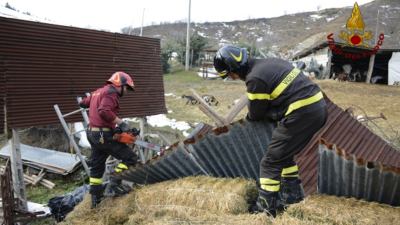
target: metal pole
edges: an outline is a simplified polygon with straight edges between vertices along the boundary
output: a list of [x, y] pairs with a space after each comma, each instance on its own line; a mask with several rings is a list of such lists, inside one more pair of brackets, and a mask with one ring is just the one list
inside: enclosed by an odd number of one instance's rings
[[[144, 117], [140, 117], [139, 120], [140, 133], [139, 135], [140, 139], [143, 139], [144, 137], [146, 118]], [[146, 163], [146, 157], [144, 153], [144, 148], [140, 146], [138, 146], [139, 156], [143, 164]]]
[[72, 142], [74, 148], [77, 154], [77, 155], [81, 162], [88, 176], [90, 176], [89, 168], [87, 164], [86, 163], [85, 159], [84, 159], [78, 146], [73, 138], [70, 133], [68, 127], [60, 110], [57, 104], [53, 106], [55, 107], [54, 108], [65, 131], [69, 138]]
[[[82, 110], [82, 112], [81, 110], [82, 116], [84, 120], [84, 127], [86, 128], [88, 126], [89, 122], [89, 120], [86, 110]], [[78, 104], [82, 99], [82, 97], [77, 97]]]
[[191, 8], [191, 0], [189, 0], [189, 6], [188, 15], [187, 28], [187, 32], [186, 49], [186, 54], [185, 67], [185, 71], [187, 71], [189, 70], [189, 66], [190, 50], [190, 24]]
[[143, 32], [144, 17], [145, 9], [146, 8], [143, 8], [142, 17], [142, 21], [141, 25], [140, 36], [142, 36]]
[[24, 210], [27, 210], [27, 206], [25, 190], [24, 178], [23, 169], [23, 165], [21, 155], [20, 143], [19, 138], [18, 132], [14, 129], [12, 129], [12, 134], [11, 151], [10, 153], [11, 165], [13, 181], [14, 192], [16, 196], [20, 201], [19, 203], [21, 204], [18, 206]]

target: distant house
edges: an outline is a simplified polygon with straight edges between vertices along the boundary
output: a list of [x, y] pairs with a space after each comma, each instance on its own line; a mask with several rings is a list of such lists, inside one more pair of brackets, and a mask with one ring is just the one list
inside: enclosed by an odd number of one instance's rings
[[375, 83], [393, 85], [400, 85], [400, 49], [380, 49], [372, 54], [373, 49], [358, 47], [353, 47], [340, 43], [330, 43], [326, 42], [321, 42], [296, 54], [292, 58], [292, 60], [298, 62], [304, 62], [306, 65], [305, 72], [314, 72], [317, 78], [326, 78], [337, 79], [360, 82]]

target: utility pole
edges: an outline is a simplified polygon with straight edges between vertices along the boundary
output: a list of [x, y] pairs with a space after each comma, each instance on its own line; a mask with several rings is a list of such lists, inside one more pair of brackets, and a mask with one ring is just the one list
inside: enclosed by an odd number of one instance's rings
[[185, 71], [187, 71], [189, 70], [189, 66], [190, 50], [190, 24], [191, 8], [191, 0], [189, 0], [189, 6], [188, 15], [187, 28], [187, 32], [186, 49], [186, 54], [185, 67]]
[[141, 25], [140, 36], [142, 36], [143, 32], [144, 17], [145, 9], [146, 8], [143, 8], [142, 17], [142, 21]]

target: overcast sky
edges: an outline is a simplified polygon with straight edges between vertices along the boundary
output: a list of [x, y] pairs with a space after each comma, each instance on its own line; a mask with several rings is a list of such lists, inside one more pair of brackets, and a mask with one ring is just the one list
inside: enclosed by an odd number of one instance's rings
[[[13, 7], [22, 12], [29, 12], [35, 16], [48, 19], [57, 23], [68, 25], [83, 27], [89, 27], [105, 29], [114, 32], [119, 32], [121, 28], [129, 26], [140, 27], [142, 19], [143, 10], [144, 8], [144, 25], [150, 25], [156, 23], [165, 22], [186, 21], [188, 17], [188, 10], [189, 0], [0, 0], [0, 5], [4, 6], [7, 2]], [[353, 6], [355, 0], [250, 0], [192, 0], [191, 20], [194, 22], [206, 22], [243, 20], [251, 18], [266, 18], [273, 17], [300, 12], [313, 11], [319, 9], [338, 7]], [[373, 1], [371, 0], [357, 0], [358, 4], [360, 5]]]

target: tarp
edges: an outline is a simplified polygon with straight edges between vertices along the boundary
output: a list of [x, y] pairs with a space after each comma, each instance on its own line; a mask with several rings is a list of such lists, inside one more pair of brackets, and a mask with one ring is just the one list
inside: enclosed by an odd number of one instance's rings
[[[78, 157], [74, 154], [62, 152], [36, 147], [31, 146], [23, 144], [20, 144], [21, 153], [21, 157], [24, 165], [25, 165], [40, 169], [44, 168], [46, 171], [55, 173], [65, 175], [72, 172], [80, 165], [80, 161]], [[9, 157], [11, 148], [11, 142], [7, 142], [9, 143], [0, 150], [0, 157]]]
[[388, 85], [395, 85], [400, 86], [400, 52], [393, 52], [392, 55], [391, 59], [389, 60], [388, 71], [389, 69], [388, 78]]

